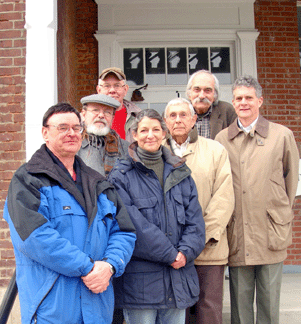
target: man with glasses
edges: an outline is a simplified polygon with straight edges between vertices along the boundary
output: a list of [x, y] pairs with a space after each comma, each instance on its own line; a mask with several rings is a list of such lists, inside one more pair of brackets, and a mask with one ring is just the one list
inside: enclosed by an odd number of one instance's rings
[[69, 104], [61, 103], [49, 108], [43, 118], [42, 136], [45, 142], [29, 161], [17, 170], [11, 181], [4, 209], [4, 218], [9, 224], [16, 262], [16, 275], [21, 309], [22, 323], [50, 323], [54, 324], [77, 323], [111, 323], [113, 314], [114, 298], [111, 276], [121, 276], [133, 252], [135, 240], [135, 230], [123, 204], [112, 185], [98, 173], [85, 165], [76, 154], [81, 145], [83, 129], [79, 112]]
[[224, 147], [217, 142], [198, 135], [196, 132], [191, 132], [197, 117], [190, 102], [182, 98], [177, 98], [169, 102], [166, 107], [164, 114], [165, 121], [171, 136], [168, 137], [165, 144], [175, 155], [185, 158], [187, 166], [191, 169], [191, 175], [195, 182], [198, 192], [198, 196], [199, 202], [202, 208], [206, 229], [206, 243], [205, 248], [199, 256], [194, 261], [198, 275], [200, 287], [199, 300], [193, 309], [188, 309], [186, 313], [186, 323], [218, 324], [222, 324], [222, 312], [224, 269], [228, 261], [229, 248], [228, 247], [226, 227], [234, 209], [234, 194], [230, 164], [227, 151]]
[[235, 110], [231, 104], [223, 101], [219, 101], [219, 81], [212, 73], [206, 70], [199, 70], [191, 76], [188, 82], [186, 90], [186, 96], [190, 101], [197, 115], [196, 127], [199, 135], [208, 138], [214, 139], [217, 134], [223, 129], [229, 126], [236, 118]]
[[126, 155], [129, 144], [130, 143], [120, 138], [116, 131], [111, 128], [115, 113], [120, 104], [116, 99], [104, 94], [96, 94], [84, 97], [80, 100], [83, 106], [81, 114], [85, 125], [85, 131], [81, 148], [78, 154], [86, 164], [103, 175], [103, 176], [107, 176], [111, 170], [117, 159]]
[[126, 140], [132, 143], [133, 139], [131, 130], [131, 126], [137, 114], [141, 109], [131, 102], [124, 99], [128, 91], [129, 87], [126, 83], [126, 77], [124, 73], [120, 68], [115, 67], [111, 67], [103, 70], [100, 74], [98, 84], [96, 88], [98, 94], [103, 94], [111, 96], [119, 102], [119, 106], [116, 111], [114, 119], [112, 125], [112, 129], [116, 131], [122, 139]]

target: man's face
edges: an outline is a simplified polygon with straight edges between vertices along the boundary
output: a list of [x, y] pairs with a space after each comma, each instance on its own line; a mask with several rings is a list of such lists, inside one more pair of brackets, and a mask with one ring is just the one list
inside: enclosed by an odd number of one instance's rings
[[111, 128], [112, 123], [114, 116], [114, 108], [98, 103], [88, 103], [86, 107], [81, 112], [83, 120], [85, 124], [87, 133], [96, 135], [100, 136], [104, 136], [108, 134]]
[[212, 104], [215, 100], [215, 91], [214, 86], [215, 84], [213, 76], [206, 73], [200, 73], [194, 77], [190, 91], [189, 98], [197, 114], [202, 114], [206, 113]]
[[263, 102], [263, 97], [257, 98], [255, 90], [253, 87], [246, 87], [242, 86], [237, 88], [233, 91], [233, 98], [232, 102], [238, 117], [241, 122], [245, 127], [250, 125], [254, 121], [255, 121], [259, 114], [259, 110]]
[[113, 74], [108, 74], [104, 80], [99, 80], [99, 85], [97, 85], [96, 89], [98, 94], [102, 94], [109, 95], [121, 103], [119, 104], [123, 104], [123, 100], [127, 93], [129, 87], [125, 82], [124, 80], [120, 80]]
[[185, 142], [188, 136], [188, 134], [194, 125], [196, 121], [197, 116], [195, 115], [191, 116], [190, 110], [187, 104], [183, 103], [184, 104], [178, 104], [167, 107], [165, 121], [171, 135], [175, 141], [179, 144], [181, 144]]
[[[56, 156], [61, 160], [65, 158], [74, 157], [80, 148], [82, 140], [82, 135], [79, 131], [77, 132], [71, 127], [80, 126], [80, 122], [78, 118], [75, 113], [59, 113], [53, 115], [48, 119], [47, 126], [42, 128], [42, 135], [45, 142], [47, 146], [52, 152]], [[70, 129], [65, 133], [60, 129], [66, 129]]]

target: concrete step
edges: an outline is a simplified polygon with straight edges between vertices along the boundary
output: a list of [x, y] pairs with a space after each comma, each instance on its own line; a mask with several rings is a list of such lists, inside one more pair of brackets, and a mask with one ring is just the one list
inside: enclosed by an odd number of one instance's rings
[[[280, 324], [301, 324], [301, 273], [287, 273], [283, 275], [280, 300]], [[226, 280], [224, 290], [223, 318], [223, 324], [230, 324], [230, 301], [229, 284], [229, 280]]]

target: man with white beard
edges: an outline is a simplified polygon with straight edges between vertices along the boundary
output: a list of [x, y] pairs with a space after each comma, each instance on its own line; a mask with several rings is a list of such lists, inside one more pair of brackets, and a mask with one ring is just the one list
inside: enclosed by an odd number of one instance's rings
[[235, 120], [236, 116], [235, 110], [231, 104], [227, 102], [219, 100], [219, 81], [212, 73], [206, 70], [200, 70], [192, 74], [188, 82], [186, 90], [186, 96], [190, 101], [197, 115], [197, 119], [194, 130], [197, 129], [199, 135], [208, 138], [214, 139], [217, 134], [223, 129], [227, 127]]
[[81, 115], [84, 122], [85, 130], [81, 147], [78, 154], [88, 166], [97, 171], [104, 176], [108, 175], [117, 159], [123, 157], [127, 152], [129, 143], [122, 139], [120, 137], [111, 127], [115, 112], [120, 105], [118, 101], [108, 95], [102, 94], [95, 94], [81, 98], [81, 102], [83, 106]]

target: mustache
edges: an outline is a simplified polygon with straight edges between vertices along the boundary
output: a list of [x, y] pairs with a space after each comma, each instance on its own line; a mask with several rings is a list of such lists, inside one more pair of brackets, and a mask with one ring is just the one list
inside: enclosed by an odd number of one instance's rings
[[211, 106], [211, 101], [210, 103], [209, 99], [205, 98], [202, 99], [198, 97], [194, 99], [192, 103], [195, 104], [203, 102], [203, 103], [210, 104]]
[[103, 118], [98, 118], [94, 120], [93, 123], [94, 124], [98, 122], [100, 122], [104, 124], [106, 127], [107, 125], [107, 121]]

